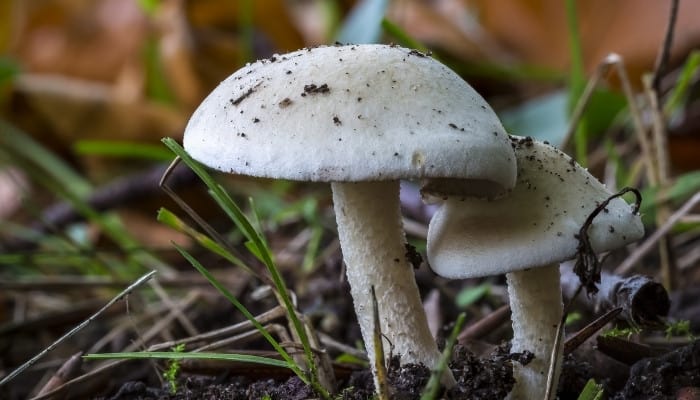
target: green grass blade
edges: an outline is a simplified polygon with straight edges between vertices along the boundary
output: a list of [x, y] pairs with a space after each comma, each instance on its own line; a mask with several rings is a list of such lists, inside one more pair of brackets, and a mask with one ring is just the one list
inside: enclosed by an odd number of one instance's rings
[[[61, 160], [23, 132], [0, 119], [0, 159], [8, 159], [20, 166], [31, 175], [33, 179], [52, 192], [58, 195], [67, 201], [82, 215], [89, 221], [99, 226], [103, 233], [119, 246], [127, 257], [124, 265], [113, 273], [126, 279], [142, 273], [144, 269], [156, 269], [162, 272], [170, 272], [169, 267], [141, 246], [139, 242], [133, 238], [117, 217], [106, 214], [102, 214], [89, 205], [86, 199], [92, 191], [90, 183]], [[82, 252], [90, 249], [80, 248]]]
[[[569, 37], [569, 45], [571, 64], [571, 69], [569, 79], [570, 90], [569, 97], [569, 102], [570, 110], [572, 110], [584, 91], [586, 84], [586, 80], [584, 66], [582, 44], [578, 24], [578, 16], [576, 8], [576, 0], [565, 0], [567, 22]], [[575, 144], [576, 158], [581, 165], [585, 167], [587, 163], [587, 150], [588, 132], [585, 114], [581, 119], [575, 133], [574, 140]]]
[[292, 358], [255, 318], [237, 298], [225, 287], [197, 260], [184, 249], [176, 244], [173, 244], [179, 253], [201, 274], [230, 302], [248, 319], [261, 334], [280, 355], [286, 362], [289, 368], [299, 375], [307, 383], [309, 383], [302, 370], [296, 364]]
[[0, 56], [0, 89], [6, 84], [13, 81], [18, 74], [19, 76], [20, 70], [19, 64], [13, 59], [9, 57], [5, 56]]
[[605, 392], [602, 385], [598, 384], [591, 378], [586, 384], [579, 396], [577, 400], [601, 400], [604, 398]]
[[429, 51], [427, 47], [417, 40], [413, 38], [406, 32], [403, 29], [386, 18], [383, 18], [381, 22], [381, 26], [385, 33], [391, 36], [400, 45], [404, 47], [415, 49], [425, 53]]
[[700, 191], [700, 171], [692, 171], [676, 177], [671, 186], [663, 192], [659, 192], [658, 187], [650, 187], [643, 190], [642, 195], [646, 201], [642, 203], [640, 211], [645, 225], [653, 225], [655, 221], [656, 210], [659, 203], [668, 202], [673, 205], [679, 205], [687, 200], [697, 192]]
[[0, 148], [4, 148], [14, 153], [15, 157], [24, 159], [32, 162], [42, 171], [52, 179], [61, 183], [67, 191], [78, 196], [85, 196], [92, 191], [90, 184], [79, 174], [71, 168], [64, 162], [23, 132], [4, 121], [0, 119]]
[[76, 153], [82, 155], [94, 155], [124, 158], [135, 158], [158, 161], [170, 161], [172, 158], [172, 153], [164, 149], [159, 145], [150, 144], [130, 141], [89, 140], [88, 140], [80, 140], [73, 147]]
[[160, 208], [157, 214], [157, 220], [175, 230], [186, 234], [195, 240], [200, 245], [213, 253], [218, 255], [235, 265], [245, 270], [252, 275], [256, 274], [242, 261], [212, 239], [196, 230], [188, 225], [173, 213], [165, 208]]
[[664, 106], [664, 110], [667, 114], [672, 112], [681, 106], [684, 100], [687, 96], [688, 92], [693, 81], [693, 78], [700, 68], [700, 50], [693, 50], [688, 57], [675, 84], [669, 97]]
[[490, 283], [484, 283], [474, 287], [469, 287], [462, 290], [458, 293], [455, 299], [456, 305], [461, 309], [463, 309], [470, 306], [489, 294], [491, 287]]
[[194, 359], [201, 360], [216, 360], [251, 363], [275, 367], [290, 368], [287, 362], [272, 358], [253, 355], [217, 353], [203, 353], [153, 352], [147, 352], [102, 353], [98, 354], [88, 354], [83, 356], [84, 359], [94, 360], [105, 359], [152, 359], [185, 360]]
[[209, 190], [210, 194], [220, 207], [232, 221], [248, 241], [246, 245], [264, 264], [274, 284], [278, 298], [287, 311], [287, 315], [291, 322], [301, 342], [309, 368], [311, 377], [311, 384], [324, 398], [329, 396], [326, 390], [317, 383], [317, 368], [307, 333], [297, 314], [283, 279], [273, 260], [272, 253], [261, 233], [256, 230], [245, 215], [221, 185], [214, 181], [202, 165], [190, 157], [184, 149], [172, 138], [164, 138], [163, 143], [181, 159], [202, 180]]
[[421, 395], [421, 400], [430, 400], [437, 399], [438, 394], [441, 386], [440, 382], [442, 377], [448, 366], [458, 336], [463, 326], [466, 319], [466, 313], [460, 313], [457, 319], [436, 367], [432, 372], [428, 382]]
[[254, 0], [237, 0], [237, 6], [238, 22], [240, 39], [239, 44], [240, 56], [239, 63], [242, 65], [252, 60], [254, 55], [254, 34], [255, 30], [254, 21]]

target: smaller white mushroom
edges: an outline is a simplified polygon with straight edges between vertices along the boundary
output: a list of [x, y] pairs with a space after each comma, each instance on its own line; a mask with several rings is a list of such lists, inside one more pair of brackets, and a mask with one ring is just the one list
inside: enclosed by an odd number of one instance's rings
[[[564, 153], [546, 144], [527, 138], [512, 137], [518, 165], [518, 178], [516, 186], [508, 196], [492, 201], [469, 198], [450, 198], [445, 200], [430, 222], [428, 240], [428, 258], [432, 269], [442, 277], [461, 279], [506, 273], [507, 277], [514, 332], [512, 351], [517, 352], [527, 350], [534, 353], [535, 359], [526, 366], [514, 366], [516, 385], [511, 393], [511, 399], [542, 399], [545, 392], [549, 361], [562, 311], [562, 305], [558, 263], [574, 257], [579, 243], [577, 236], [586, 218], [612, 194], [595, 178]], [[615, 197], [593, 221], [588, 233], [594, 252], [614, 250], [643, 236], [642, 220], [624, 200]]]

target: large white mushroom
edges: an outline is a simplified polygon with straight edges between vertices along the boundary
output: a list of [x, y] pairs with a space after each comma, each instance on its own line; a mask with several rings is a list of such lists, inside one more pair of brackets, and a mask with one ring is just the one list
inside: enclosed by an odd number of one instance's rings
[[[339, 236], [356, 312], [371, 365], [374, 371], [374, 356], [371, 287], [375, 288], [382, 332], [389, 340], [402, 361], [434, 367], [440, 354], [428, 328], [411, 265], [407, 258], [399, 201], [399, 179], [430, 179], [430, 190], [440, 192], [458, 182], [460, 189], [481, 196], [493, 196], [510, 189], [515, 183], [516, 165], [509, 139], [497, 117], [482, 97], [452, 71], [432, 58], [414, 50], [388, 45], [348, 45], [305, 49], [256, 62], [241, 69], [221, 83], [196, 110], [185, 130], [184, 147], [196, 159], [209, 166], [226, 172], [278, 179], [331, 182]], [[454, 382], [449, 370], [442, 381], [448, 384]]]
[[[449, 278], [461, 279], [506, 273], [512, 315], [514, 336], [511, 351], [518, 352], [527, 350], [534, 353], [535, 359], [526, 366], [514, 365], [514, 374], [517, 382], [511, 394], [512, 399], [542, 399], [545, 392], [549, 362], [562, 312], [562, 303], [558, 263], [574, 257], [579, 243], [578, 234], [586, 219], [596, 208], [612, 195], [601, 183], [566, 154], [546, 144], [527, 138], [512, 137], [518, 165], [517, 184], [509, 195], [492, 201], [470, 198], [450, 198], [444, 201], [430, 222], [428, 240], [428, 257], [431, 268], [439, 275]], [[615, 249], [640, 238], [644, 234], [641, 219], [624, 200], [615, 197], [594, 220], [588, 231], [593, 251], [600, 252]]]

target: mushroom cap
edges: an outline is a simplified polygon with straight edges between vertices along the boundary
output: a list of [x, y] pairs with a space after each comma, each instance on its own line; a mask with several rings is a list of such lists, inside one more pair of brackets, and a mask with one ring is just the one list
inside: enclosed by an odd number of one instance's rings
[[[439, 275], [449, 278], [469, 278], [500, 274], [557, 263], [574, 257], [579, 243], [577, 236], [584, 222], [596, 207], [612, 195], [605, 186], [567, 155], [551, 146], [528, 138], [513, 137], [518, 167], [517, 186], [506, 196], [493, 201], [470, 198], [459, 199], [454, 197], [445, 200], [430, 222], [427, 249], [430, 266]], [[605, 209], [597, 215], [588, 231], [593, 251], [598, 252], [616, 249], [642, 237], [644, 232], [640, 217], [623, 199], [615, 198], [610, 201]]]
[[498, 118], [483, 98], [455, 73], [434, 59], [417, 51], [391, 45], [346, 45], [304, 49], [247, 65], [223, 81], [201, 104], [190, 119], [184, 135], [184, 148], [197, 160], [213, 168], [227, 172], [263, 177], [310, 181], [341, 182], [438, 177], [483, 180], [493, 183], [502, 191], [514, 186], [516, 174], [515, 158], [507, 135]]

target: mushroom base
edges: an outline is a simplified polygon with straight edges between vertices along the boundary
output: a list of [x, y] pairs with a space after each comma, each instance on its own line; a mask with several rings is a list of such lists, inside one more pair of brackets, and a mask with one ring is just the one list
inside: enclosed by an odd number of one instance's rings
[[[380, 330], [390, 342], [385, 342], [384, 355], [388, 356], [392, 345], [394, 354], [400, 355], [402, 363], [421, 363], [430, 368], [435, 367], [440, 355], [434, 339], [430, 333], [411, 264], [407, 259], [407, 250], [400, 209], [398, 180], [384, 182], [332, 183], [334, 205], [340, 242], [355, 309], [365, 345], [377, 384], [374, 360], [373, 321], [371, 287], [374, 287], [379, 312]], [[450, 387], [455, 382], [449, 369], [442, 382]]]
[[[516, 383], [509, 396], [511, 400], [543, 399], [547, 385], [547, 376], [550, 365], [550, 356], [555, 342], [557, 328], [560, 323], [563, 309], [560, 282], [559, 264], [551, 264], [546, 266], [507, 274], [508, 290], [512, 315], [514, 336], [512, 341], [511, 352], [531, 351], [534, 355], [534, 359], [528, 364], [524, 366], [514, 362], [514, 376]], [[561, 367], [561, 350], [559, 356], [554, 377], [554, 389], [551, 398], [555, 398], [557, 384]]]

